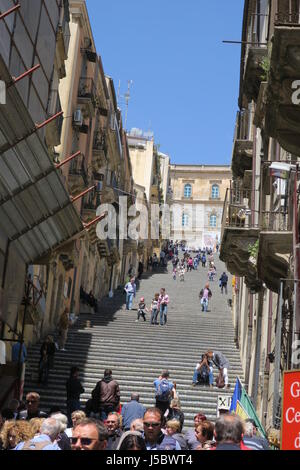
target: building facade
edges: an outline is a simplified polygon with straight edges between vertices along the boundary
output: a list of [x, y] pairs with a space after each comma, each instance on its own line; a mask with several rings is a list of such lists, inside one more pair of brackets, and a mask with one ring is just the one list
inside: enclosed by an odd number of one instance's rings
[[172, 229], [171, 238], [174, 240], [185, 240], [190, 248], [198, 249], [206, 246], [214, 248], [220, 243], [222, 213], [226, 190], [230, 182], [231, 176], [231, 170], [229, 166], [186, 165], [170, 165], [170, 184], [172, 195], [173, 210]]
[[298, 186], [299, 182], [298, 167], [300, 151], [300, 143], [298, 130], [299, 116], [298, 87], [299, 63], [295, 55], [300, 46], [300, 19], [299, 2], [278, 0], [274, 1], [245, 1], [242, 34], [240, 89], [232, 159], [233, 178], [226, 195], [222, 226], [221, 258], [235, 277], [233, 289], [233, 311], [237, 344], [240, 348], [245, 375], [245, 383], [260, 418], [267, 430], [274, 428], [279, 432], [281, 419], [282, 375], [285, 370], [299, 367], [297, 350], [300, 328], [299, 291], [299, 209]]

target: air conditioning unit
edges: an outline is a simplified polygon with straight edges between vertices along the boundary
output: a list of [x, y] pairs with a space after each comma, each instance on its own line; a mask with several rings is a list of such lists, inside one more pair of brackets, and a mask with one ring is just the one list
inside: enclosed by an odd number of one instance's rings
[[83, 125], [83, 115], [81, 109], [77, 109], [74, 113], [73, 120], [74, 125], [80, 127]]

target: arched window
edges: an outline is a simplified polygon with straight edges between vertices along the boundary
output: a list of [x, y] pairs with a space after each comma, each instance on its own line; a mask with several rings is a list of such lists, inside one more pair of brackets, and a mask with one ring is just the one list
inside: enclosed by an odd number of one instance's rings
[[184, 197], [186, 198], [190, 198], [192, 194], [192, 186], [190, 184], [186, 184], [184, 188]]
[[217, 216], [215, 215], [211, 215], [210, 218], [210, 227], [216, 227], [217, 225]]
[[184, 227], [188, 226], [189, 222], [189, 218], [188, 214], [183, 214], [182, 217], [182, 226]]
[[219, 186], [215, 184], [215, 185], [212, 186], [212, 191], [211, 195], [213, 199], [218, 199], [220, 196]]

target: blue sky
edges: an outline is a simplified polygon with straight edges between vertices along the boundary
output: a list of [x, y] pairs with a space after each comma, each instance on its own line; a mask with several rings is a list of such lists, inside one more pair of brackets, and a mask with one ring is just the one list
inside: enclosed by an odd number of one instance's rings
[[[97, 49], [102, 58], [105, 73], [112, 77], [117, 91], [121, 79], [121, 95], [127, 91], [127, 80], [133, 80], [128, 113], [127, 129], [134, 127], [153, 131], [156, 143], [160, 143], [160, 151], [170, 154], [172, 163], [181, 164], [230, 164], [239, 86], [240, 58], [240, 45], [223, 44], [222, 40], [240, 40], [244, 0], [112, 0], [104, 2], [97, 0], [87, 0], [87, 4]], [[120, 105], [122, 109], [124, 122], [125, 110], [124, 101], [120, 100]]]

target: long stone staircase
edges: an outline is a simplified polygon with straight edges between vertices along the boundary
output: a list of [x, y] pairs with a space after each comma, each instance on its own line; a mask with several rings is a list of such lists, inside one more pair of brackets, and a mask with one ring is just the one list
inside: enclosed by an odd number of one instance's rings
[[[185, 282], [173, 281], [171, 273], [171, 264], [166, 270], [144, 275], [139, 287], [136, 300], [144, 295], [148, 306], [156, 291], [165, 286], [170, 298], [167, 326], [151, 326], [149, 313], [146, 323], [141, 319], [136, 323], [136, 309], [129, 312], [124, 309], [125, 295], [119, 291], [113, 299], [105, 299], [101, 302], [98, 314], [81, 314], [76, 324], [70, 328], [65, 352], [58, 351], [55, 356], [55, 367], [50, 373], [48, 386], [38, 386], [37, 375], [40, 343], [29, 349], [29, 366], [25, 384], [25, 391], [34, 390], [41, 394], [41, 409], [48, 410], [52, 406], [59, 406], [65, 410], [65, 383], [72, 365], [80, 366], [81, 377], [85, 392], [82, 396], [82, 403], [88, 399], [97, 381], [101, 380], [105, 368], [111, 368], [115, 379], [120, 383], [121, 403], [128, 402], [131, 392], [139, 392], [141, 402], [147, 407], [155, 405], [153, 381], [158, 377], [163, 369], [169, 369], [171, 380], [176, 381], [178, 393], [185, 416], [185, 428], [193, 427], [193, 416], [201, 411], [211, 420], [216, 420], [217, 402], [217, 394], [232, 395], [236, 377], [243, 379], [239, 352], [234, 345], [231, 312], [227, 304], [231, 291], [230, 280], [228, 296], [221, 295], [218, 281], [223, 269], [223, 265], [217, 258], [216, 263], [218, 271], [217, 279], [210, 283], [213, 295], [208, 313], [201, 312], [198, 296], [200, 289], [207, 280], [207, 270], [200, 267], [195, 271], [186, 274]], [[221, 351], [230, 360], [229, 378], [232, 390], [209, 389], [203, 386], [192, 387], [192, 377], [194, 368], [201, 354], [208, 349]], [[217, 375], [216, 368], [213, 375]]]

